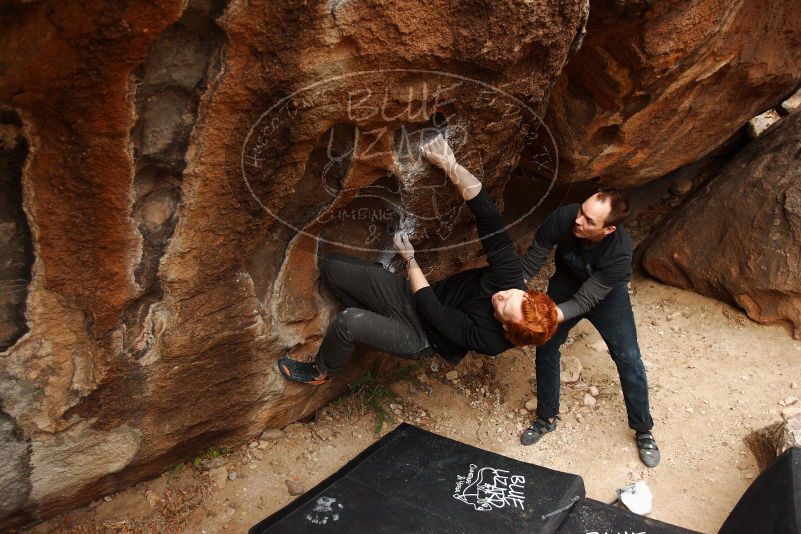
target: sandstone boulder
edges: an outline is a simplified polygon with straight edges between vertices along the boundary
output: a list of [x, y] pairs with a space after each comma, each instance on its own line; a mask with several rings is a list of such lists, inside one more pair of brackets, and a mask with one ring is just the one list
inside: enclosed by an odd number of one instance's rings
[[[566, 183], [602, 176], [603, 182], [626, 186], [639, 185], [666, 174], [709, 153], [756, 115], [777, 105], [797, 88], [801, 77], [801, 26], [797, 3], [774, 0], [743, 2], [736, 0], [702, 0], [691, 2], [624, 1], [593, 2], [584, 44], [568, 64], [553, 91], [546, 120], [558, 142], [560, 180]], [[523, 159], [535, 173], [543, 150], [536, 150]]]
[[793, 114], [785, 118], [735, 156], [716, 177], [678, 210], [655, 238], [643, 255], [643, 264], [648, 273], [660, 280], [735, 304], [743, 309], [752, 319], [765, 324], [782, 323], [790, 326], [796, 338], [801, 338], [801, 271], [797, 268], [801, 262], [801, 114]]
[[301, 418], [342, 392], [372, 357], [361, 353], [341, 376], [318, 389], [285, 383], [273, 365], [281, 355], [313, 356], [335, 304], [318, 283], [317, 254], [336, 248], [389, 264], [391, 230], [409, 229], [433, 280], [452, 273], [479, 254], [469, 214], [440, 174], [414, 157], [416, 142], [433, 131], [446, 131], [462, 159], [498, 200], [569, 53], [580, 43], [587, 0], [522, 3], [506, 0], [483, 4], [444, 1], [350, 2], [155, 0], [64, 2], [10, 2], [0, 10], [0, 190], [0, 249], [2, 288], [14, 284], [15, 297], [0, 296], [0, 448], [6, 453], [0, 483], [0, 529], [52, 515], [151, 476], [210, 447], [238, 443]]

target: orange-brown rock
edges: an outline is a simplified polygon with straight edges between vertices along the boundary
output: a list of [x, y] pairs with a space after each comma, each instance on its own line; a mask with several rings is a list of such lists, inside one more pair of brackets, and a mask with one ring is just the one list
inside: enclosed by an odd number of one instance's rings
[[762, 323], [781, 323], [790, 326], [796, 338], [801, 338], [801, 272], [798, 267], [801, 260], [801, 112], [785, 118], [735, 156], [712, 181], [676, 211], [645, 252], [642, 262], [649, 274], [665, 282], [730, 302], [744, 309], [751, 318]]
[[155, 0], [64, 2], [8, 2], [0, 11], [0, 178], [18, 189], [0, 197], [3, 213], [0, 239], [15, 246], [1, 275], [25, 297], [0, 301], [0, 448], [5, 452], [0, 477], [0, 528], [42, 518], [155, 474], [213, 445], [236, 443], [302, 417], [340, 393], [370, 358], [357, 358], [343, 376], [318, 389], [285, 383], [273, 365], [283, 353], [313, 356], [334, 305], [317, 282], [316, 256], [322, 249], [342, 248], [387, 263], [392, 229], [410, 229], [435, 278], [449, 274], [477, 254], [469, 215], [441, 175], [419, 161], [414, 148], [423, 136], [446, 130], [466, 166], [478, 174], [498, 199], [553, 84], [582, 32], [586, 2], [549, 0], [521, 3], [503, 0], [486, 4], [445, 0], [400, 2], [298, 1]]
[[600, 177], [604, 183], [626, 186], [641, 185], [700, 158], [718, 146], [754, 116], [777, 105], [801, 83], [801, 22], [799, 1], [768, 0], [761, 2], [744, 2], [737, 0], [700, 0], [695, 2], [627, 0], [592, 3], [584, 45], [569, 63], [552, 92], [546, 121], [557, 139], [560, 161], [560, 180], [566, 182]]
[[744, 441], [748, 445], [755, 457], [761, 471], [765, 470], [776, 458], [789, 449], [795, 447], [801, 447], [801, 407], [798, 407], [793, 415], [788, 416], [781, 421], [756, 430], [744, 437]]

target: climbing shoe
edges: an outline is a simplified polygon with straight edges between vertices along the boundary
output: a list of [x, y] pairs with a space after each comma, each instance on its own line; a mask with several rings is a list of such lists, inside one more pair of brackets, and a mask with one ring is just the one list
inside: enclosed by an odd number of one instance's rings
[[290, 380], [313, 385], [320, 385], [326, 382], [327, 377], [321, 375], [314, 363], [310, 362], [302, 362], [285, 357], [278, 359], [278, 367], [283, 376]]
[[539, 418], [522, 433], [520, 440], [522, 445], [531, 445], [539, 441], [541, 437], [547, 433], [555, 430], [557, 426], [557, 421], [560, 417], [556, 416], [549, 421], [548, 419]]
[[643, 463], [650, 468], [657, 466], [660, 460], [660, 452], [657, 446], [654, 438], [651, 432], [639, 432], [635, 435], [640, 458]]

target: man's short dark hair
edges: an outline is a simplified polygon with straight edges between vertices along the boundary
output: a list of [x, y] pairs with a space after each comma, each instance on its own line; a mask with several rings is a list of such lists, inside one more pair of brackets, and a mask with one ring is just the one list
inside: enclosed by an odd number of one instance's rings
[[610, 212], [604, 222], [604, 227], [617, 226], [623, 223], [627, 218], [631, 211], [628, 195], [622, 190], [615, 187], [607, 186], [599, 188], [597, 193], [600, 200], [604, 201], [608, 200], [610, 204]]

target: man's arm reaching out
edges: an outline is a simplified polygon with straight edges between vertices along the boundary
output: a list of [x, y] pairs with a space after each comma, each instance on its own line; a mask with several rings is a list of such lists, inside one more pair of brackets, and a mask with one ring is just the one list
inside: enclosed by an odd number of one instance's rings
[[604, 285], [596, 277], [592, 276], [586, 280], [569, 300], [557, 305], [557, 310], [558, 322], [560, 323], [586, 313], [606, 296], [611, 291], [612, 287]]

